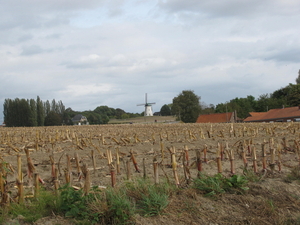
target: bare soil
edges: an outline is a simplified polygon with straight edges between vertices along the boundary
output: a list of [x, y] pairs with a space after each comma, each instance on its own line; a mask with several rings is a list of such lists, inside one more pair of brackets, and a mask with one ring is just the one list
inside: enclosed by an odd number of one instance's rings
[[[20, 154], [22, 158], [22, 169], [24, 176], [24, 185], [29, 186], [33, 184], [27, 175], [27, 161], [24, 149], [28, 148], [36, 171], [45, 183], [43, 185], [48, 189], [54, 190], [54, 185], [51, 170], [50, 154], [54, 157], [55, 165], [59, 172], [59, 179], [60, 185], [65, 185], [64, 171], [67, 166], [67, 157], [70, 157], [72, 170], [71, 182], [73, 186], [82, 188], [85, 181], [78, 176], [75, 157], [78, 153], [81, 165], [86, 163], [91, 174], [91, 186], [98, 186], [102, 188], [111, 186], [111, 179], [107, 159], [107, 151], [111, 151], [115, 162], [116, 149], [119, 148], [121, 159], [121, 174], [117, 175], [117, 188], [127, 179], [125, 162], [130, 160], [130, 150], [134, 152], [139, 172], [135, 168], [130, 162], [131, 180], [143, 176], [143, 159], [145, 160], [146, 174], [154, 183], [153, 172], [153, 160], [155, 156], [161, 164], [159, 172], [161, 179], [168, 179], [174, 184], [173, 172], [171, 166], [171, 159], [170, 148], [175, 148], [176, 152], [177, 165], [181, 186], [170, 198], [170, 203], [162, 215], [154, 217], [135, 216], [134, 223], [139, 224], [254, 224], [300, 224], [300, 185], [298, 181], [287, 182], [287, 176], [293, 168], [299, 166], [299, 157], [297, 153], [297, 148], [299, 144], [299, 123], [246, 124], [174, 124], [156, 122], [151, 124], [139, 124], [88, 126], [25, 128], [0, 128], [0, 150], [2, 160], [11, 164], [13, 169], [17, 172], [17, 155]], [[244, 174], [245, 166], [241, 156], [244, 146], [247, 151], [247, 169], [253, 172], [253, 148], [256, 147], [258, 170], [257, 175], [261, 180], [249, 183], [250, 190], [243, 194], [232, 194], [228, 193], [212, 198], [205, 197], [194, 189], [188, 187], [184, 178], [182, 152], [187, 148], [189, 155], [189, 167], [192, 179], [197, 177], [196, 158], [195, 150], [202, 150], [207, 146], [208, 152], [207, 163], [203, 163], [203, 173], [210, 175], [218, 173], [216, 160], [218, 148], [226, 149], [226, 142], [229, 148], [234, 150], [236, 174]], [[39, 220], [34, 224], [77, 224], [73, 221], [63, 218], [57, 215]], [[230, 162], [226, 150], [222, 162], [222, 175], [231, 176]], [[12, 195], [16, 195], [15, 181], [16, 174], [10, 173], [7, 179], [12, 191]], [[262, 146], [263, 142], [267, 150], [267, 170], [262, 171]], [[270, 147], [276, 149], [274, 165], [269, 165], [271, 161]], [[94, 169], [92, 161], [92, 152], [94, 152], [96, 165]], [[27, 195], [32, 193], [33, 188], [27, 188]], [[22, 224], [22, 218], [18, 218], [18, 222]]]

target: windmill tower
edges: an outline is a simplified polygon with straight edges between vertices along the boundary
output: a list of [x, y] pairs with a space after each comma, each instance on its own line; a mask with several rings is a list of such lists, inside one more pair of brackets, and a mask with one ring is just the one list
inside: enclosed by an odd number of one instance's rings
[[139, 104], [136, 106], [145, 106], [145, 109], [144, 116], [153, 116], [152, 107], [153, 104], [156, 104], [154, 103], [148, 103], [147, 100], [147, 92], [145, 95], [145, 103], [143, 104]]

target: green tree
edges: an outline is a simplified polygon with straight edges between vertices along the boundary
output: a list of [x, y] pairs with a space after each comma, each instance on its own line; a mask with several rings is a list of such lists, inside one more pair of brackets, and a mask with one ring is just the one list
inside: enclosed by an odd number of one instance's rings
[[129, 117], [129, 115], [125, 113], [123, 113], [121, 117], [121, 119], [128, 119]]
[[259, 96], [257, 100], [256, 109], [254, 109], [258, 112], [265, 112], [269, 110], [270, 104], [270, 99], [271, 99], [269, 95], [270, 94], [263, 94]]
[[201, 110], [200, 102], [200, 97], [195, 94], [194, 91], [190, 90], [183, 90], [177, 97], [173, 98], [173, 103], [172, 110], [173, 114], [177, 116], [177, 118], [186, 123], [192, 123], [196, 122]]
[[161, 107], [160, 112], [161, 116], [170, 116], [171, 114], [171, 108], [167, 105], [166, 104]]
[[25, 99], [21, 99], [20, 104], [20, 113], [19, 113], [21, 120], [21, 124], [19, 125], [24, 126], [32, 126], [32, 112], [30, 106], [29, 101]]
[[111, 108], [107, 106], [98, 106], [95, 110], [94, 108], [94, 112], [98, 113], [102, 115], [105, 115], [111, 118], [111, 117], [115, 116], [115, 109]]
[[245, 118], [248, 116], [249, 112], [251, 112], [255, 111], [255, 108], [257, 103], [254, 97], [250, 95], [245, 98], [237, 98], [233, 99], [228, 102], [225, 103], [221, 103], [216, 106], [216, 113], [220, 113], [231, 112], [236, 111], [239, 118]]
[[36, 111], [37, 117], [37, 126], [44, 126], [44, 116], [45, 118], [44, 114], [45, 116], [44, 111], [44, 107], [43, 103], [40, 98], [41, 97], [37, 96], [36, 104], [36, 108], [37, 112]]
[[298, 77], [296, 79], [296, 84], [300, 84], [300, 69], [298, 72]]
[[45, 121], [44, 122], [45, 126], [53, 126], [60, 125], [62, 124], [62, 120], [61, 116], [57, 113], [53, 111], [50, 111], [48, 115], [45, 117]]
[[290, 106], [299, 106], [300, 104], [300, 84], [293, 85], [293, 84], [291, 85], [290, 83], [289, 89], [290, 87], [290, 91], [287, 99], [289, 107]]
[[202, 102], [201, 105], [201, 113], [199, 114], [210, 114], [215, 113], [215, 106], [212, 104], [207, 105], [206, 103]]
[[117, 119], [121, 119], [123, 114], [127, 113], [123, 110], [119, 108], [116, 108], [115, 113], [116, 120]]
[[29, 102], [29, 103], [31, 110], [31, 117], [29, 118], [30, 122], [30, 125], [33, 126], [37, 126], [37, 107], [36, 103], [34, 99], [30, 99]]
[[93, 112], [91, 113], [89, 113], [88, 116], [86, 116], [89, 123], [89, 124], [93, 125], [94, 124], [100, 124], [104, 123], [102, 121], [101, 115]]
[[291, 84], [291, 83], [285, 87], [279, 89], [275, 91], [271, 94], [271, 98], [276, 99], [276, 105], [273, 106], [276, 108], [280, 108], [283, 106], [287, 107], [298, 106], [300, 103], [300, 84]]
[[5, 99], [3, 106], [3, 109], [4, 121], [7, 127], [8, 126], [13, 126], [13, 110], [12, 112], [13, 101], [10, 99]]
[[44, 115], [47, 116], [50, 112], [51, 110], [51, 106], [49, 100], [47, 100], [44, 104]]

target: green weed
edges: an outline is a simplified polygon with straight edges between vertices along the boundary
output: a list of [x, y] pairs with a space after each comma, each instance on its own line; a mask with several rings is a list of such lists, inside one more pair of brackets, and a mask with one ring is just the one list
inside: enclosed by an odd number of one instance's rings
[[201, 173], [200, 178], [195, 179], [193, 183], [193, 187], [199, 190], [207, 196], [213, 196], [222, 194], [226, 192], [235, 193], [240, 193], [243, 191], [248, 190], [248, 189], [247, 185], [248, 181], [245, 176], [238, 175], [234, 175], [231, 177], [227, 178], [221, 174], [217, 174], [213, 176], [209, 176]]
[[158, 184], [153, 184], [148, 180], [143, 179], [139, 179], [132, 183], [127, 185], [127, 194], [135, 200], [137, 208], [138, 213], [144, 216], [151, 216], [158, 215], [166, 208], [169, 203], [168, 199], [171, 192], [172, 188], [167, 182]]
[[129, 223], [130, 220], [134, 213], [134, 206], [131, 202], [126, 194], [126, 190], [124, 188], [120, 189], [107, 189], [106, 192], [106, 197], [108, 208], [108, 218], [110, 218], [112, 224], [122, 224]]
[[249, 181], [252, 182], [256, 182], [260, 181], [262, 177], [261, 175], [257, 175], [253, 170], [249, 170], [246, 168], [244, 168], [243, 173], [244, 177]]
[[47, 216], [52, 215], [53, 212], [58, 212], [59, 208], [58, 204], [58, 200], [56, 196], [51, 192], [42, 190], [40, 190], [39, 193], [36, 198], [31, 199], [30, 201], [28, 200], [21, 204], [13, 203], [10, 205], [8, 209], [10, 214], [14, 217], [21, 215], [24, 217], [24, 222], [32, 223], [33, 222], [43, 217]]
[[75, 190], [68, 185], [66, 185], [59, 189], [61, 191], [60, 196], [60, 203], [59, 208], [62, 213], [67, 217], [74, 218], [81, 220], [89, 220], [93, 224], [99, 221], [102, 216], [103, 218], [104, 209], [100, 207], [95, 211], [91, 211], [92, 205], [93, 205], [102, 200], [103, 201], [104, 196], [100, 194], [102, 193], [94, 187], [90, 193], [86, 195], [84, 195], [82, 190]]

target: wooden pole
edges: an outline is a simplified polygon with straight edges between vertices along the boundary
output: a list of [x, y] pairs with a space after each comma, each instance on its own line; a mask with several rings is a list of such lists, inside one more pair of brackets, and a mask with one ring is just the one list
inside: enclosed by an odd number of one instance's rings
[[263, 171], [266, 171], [267, 169], [267, 162], [266, 158], [267, 154], [266, 153], [265, 144], [263, 144], [265, 143], [261, 144], [262, 148], [262, 163]]
[[154, 174], [154, 178], [155, 184], [158, 184], [159, 182], [158, 166], [158, 162], [156, 158], [157, 157], [154, 157], [153, 162]]
[[230, 166], [230, 168], [231, 174], [235, 174], [235, 162], [234, 153], [233, 149], [230, 149], [229, 151], [228, 143], [226, 143], [226, 148], [229, 154]]
[[22, 181], [23, 180], [22, 169], [21, 156], [19, 153], [17, 156], [17, 172], [18, 174], [17, 175], [19, 180]]
[[[221, 150], [219, 147], [217, 151], [216, 154], [216, 159], [217, 165], [218, 173], [222, 173], [222, 169], [221, 154]], [[218, 145], [219, 146], [219, 142]]]
[[185, 155], [183, 156], [185, 156], [186, 166], [189, 166], [189, 157], [188, 148], [185, 144], [185, 148], [184, 151]]
[[53, 182], [55, 179], [55, 164], [53, 155], [49, 155], [50, 160], [51, 164], [51, 175]]
[[201, 151], [198, 149], [194, 150], [196, 151], [196, 158], [197, 168], [198, 173], [197, 175], [199, 179], [200, 174], [202, 171], [202, 164], [201, 155]]
[[145, 158], [143, 158], [143, 178], [146, 179], [147, 178], [146, 167]]
[[93, 169], [95, 175], [96, 172], [96, 163], [95, 154], [94, 150], [91, 150], [91, 154]]
[[81, 167], [80, 166], [78, 153], [75, 153], [75, 159], [77, 170], [77, 176], [80, 176], [81, 172]]
[[127, 175], [127, 180], [130, 180], [131, 178], [130, 164], [130, 162], [128, 159], [126, 162], [126, 169], [127, 167], [126, 171]]
[[135, 168], [136, 172], [140, 173], [140, 169], [139, 171], [138, 166], [134, 155], [132, 150], [130, 150], [130, 155]]
[[282, 151], [281, 148], [280, 144], [277, 144], [277, 149], [278, 163], [278, 171], [281, 172], [282, 171], [281, 152]]
[[176, 152], [174, 147], [172, 148], [173, 150], [172, 154], [171, 152], [172, 166], [173, 172], [175, 180], [176, 185], [179, 186], [180, 184], [177, 171], [177, 164], [175, 154]]
[[34, 173], [34, 197], [36, 198], [38, 195], [40, 187], [39, 186], [39, 174], [38, 173]]
[[116, 183], [116, 176], [115, 169], [113, 165], [113, 164], [110, 165], [111, 179], [111, 184], [113, 188], [115, 187]]
[[120, 162], [119, 151], [119, 147], [117, 147], [116, 152], [116, 162], [117, 174], [121, 174], [120, 169]]
[[204, 158], [204, 162], [207, 163], [208, 162], [207, 155], [207, 146], [206, 143], [203, 151]]
[[85, 177], [84, 190], [84, 194], [87, 195], [90, 189], [91, 185], [90, 176], [90, 172], [88, 168], [87, 167], [84, 175]]
[[246, 144], [244, 141], [243, 146], [242, 155], [244, 166], [246, 169], [248, 165], [248, 162], [246, 156], [247, 149], [246, 148]]
[[253, 146], [252, 151], [253, 163], [253, 167], [254, 173], [257, 173], [258, 172], [257, 163], [256, 149], [255, 146]]
[[18, 189], [18, 195], [17, 193], [18, 199], [18, 203], [20, 204], [24, 202], [24, 193], [23, 182], [21, 181], [17, 178], [16, 180], [16, 184]]

